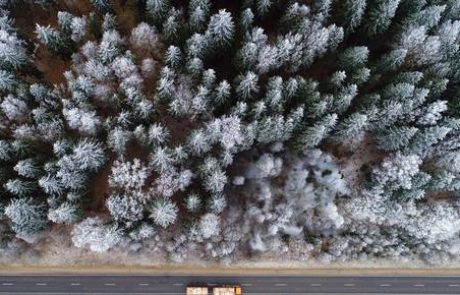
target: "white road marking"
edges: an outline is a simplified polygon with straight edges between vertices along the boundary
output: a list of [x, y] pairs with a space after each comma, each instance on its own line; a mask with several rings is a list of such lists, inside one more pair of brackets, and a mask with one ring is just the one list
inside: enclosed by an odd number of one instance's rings
[[140, 283], [137, 285], [142, 286], [149, 286], [149, 284], [147, 283]]
[[114, 283], [105, 283], [105, 286], [116, 286], [116, 284]]
[[275, 286], [281, 286], [279, 287], [283, 286], [286, 286], [288, 284], [282, 283], [276, 283]]
[[48, 284], [46, 283], [36, 283], [37, 286], [45, 286]]
[[423, 287], [426, 285], [422, 284], [415, 284], [412, 286], [417, 287]]
[[450, 284], [449, 287], [460, 287], [460, 285], [458, 284]]
[[343, 285], [346, 287], [351, 287], [355, 286], [355, 284], [349, 283]]
[[76, 286], [80, 286], [80, 283], [72, 283], [69, 285]]
[[177, 286], [182, 286], [185, 284], [181, 283], [175, 283], [172, 285]]
[[309, 285], [312, 285], [310, 286], [317, 287], [322, 286], [322, 284], [317, 283], [313, 283]]
[[392, 285], [389, 284], [380, 284], [380, 287], [388, 287]]
[[212, 283], [207, 284], [210, 286], [216, 286], [218, 284]]
[[243, 283], [240, 285], [245, 286], [252, 286], [252, 283]]
[[11, 286], [15, 284], [11, 283], [2, 283], [2, 285], [7, 286]]

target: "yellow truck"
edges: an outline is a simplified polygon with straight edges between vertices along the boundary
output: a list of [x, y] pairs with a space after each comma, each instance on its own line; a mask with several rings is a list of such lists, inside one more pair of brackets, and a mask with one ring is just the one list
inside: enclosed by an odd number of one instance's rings
[[220, 286], [214, 287], [212, 289], [212, 293], [207, 293], [209, 292], [209, 288], [208, 287], [198, 286], [188, 286], [186, 289], [186, 295], [206, 295], [210, 294], [217, 295], [242, 295], [241, 287], [238, 285], [222, 285], [224, 286]]

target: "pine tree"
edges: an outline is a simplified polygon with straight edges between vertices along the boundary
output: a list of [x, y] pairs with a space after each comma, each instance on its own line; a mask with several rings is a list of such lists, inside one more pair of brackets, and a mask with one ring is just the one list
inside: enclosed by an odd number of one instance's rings
[[63, 185], [57, 177], [51, 174], [47, 174], [47, 175], [40, 178], [38, 182], [39, 186], [43, 189], [43, 191], [49, 195], [59, 195], [63, 193], [64, 189]]
[[247, 8], [241, 13], [240, 18], [240, 26], [243, 32], [245, 31], [249, 31], [251, 28], [253, 24], [254, 20], [254, 14], [251, 9], [252, 8]]
[[170, 135], [169, 131], [163, 124], [159, 123], [155, 123], [151, 125], [150, 124], [147, 134], [148, 139], [150, 143], [154, 146], [162, 145], [166, 143]]
[[97, 171], [105, 163], [106, 157], [105, 152], [101, 144], [93, 141], [87, 140], [80, 140], [77, 144], [73, 149], [71, 156], [71, 160], [75, 166], [80, 169], [93, 171]]
[[23, 47], [23, 43], [14, 33], [1, 30], [0, 43], [0, 70], [14, 70], [22, 68], [27, 64], [27, 58], [25, 48]]
[[383, 73], [387, 71], [394, 71], [398, 69], [404, 62], [407, 54], [407, 50], [405, 49], [395, 49], [389, 53], [382, 56], [376, 66], [376, 72]]
[[398, 152], [384, 160], [380, 167], [373, 172], [373, 176], [377, 184], [391, 191], [393, 191], [399, 188], [406, 189], [412, 189], [414, 177], [420, 172], [419, 167], [422, 162], [419, 156], [411, 154], [403, 154]]
[[191, 78], [196, 79], [197, 79], [200, 77], [204, 67], [203, 62], [200, 58], [191, 58], [187, 64], [187, 70], [191, 77]]
[[210, 19], [205, 35], [208, 43], [214, 50], [223, 49], [227, 48], [233, 41], [235, 28], [234, 29], [234, 24], [230, 13], [223, 9], [218, 12], [218, 14], [214, 14]]
[[92, 5], [96, 8], [99, 13], [103, 14], [110, 13], [113, 11], [109, 0], [91, 0]]
[[116, 188], [120, 188], [129, 191], [141, 190], [151, 173], [150, 169], [145, 166], [139, 159], [135, 158], [133, 161], [127, 162], [129, 161], [116, 160], [113, 165], [109, 177], [109, 183], [111, 187]]
[[229, 83], [225, 80], [223, 80], [216, 86], [215, 91], [214, 100], [217, 104], [221, 105], [225, 103], [229, 98], [231, 94], [231, 87]]
[[174, 161], [173, 160], [170, 150], [168, 148], [158, 147], [150, 154], [151, 165], [155, 168], [154, 169], [160, 173], [163, 173], [169, 171], [173, 168], [172, 166]]
[[20, 197], [24, 197], [32, 195], [36, 190], [36, 185], [34, 182], [22, 180], [20, 179], [9, 179], [4, 185], [5, 189], [12, 194]]
[[326, 21], [328, 19], [330, 12], [331, 8], [332, 0], [320, 0], [315, 2], [314, 9], [316, 13], [315, 16], [316, 20], [322, 23]]
[[194, 193], [192, 193], [188, 195], [185, 200], [185, 206], [187, 209], [188, 210], [193, 213], [197, 212], [201, 207], [202, 206], [202, 202], [201, 198], [198, 194]]
[[400, 2], [400, 0], [378, 0], [369, 5], [368, 12], [366, 16], [365, 30], [369, 36], [374, 36], [382, 33], [388, 29], [391, 24], [392, 20], [395, 15], [397, 9]]
[[272, 5], [272, 1], [270, 0], [256, 0], [256, 8], [257, 14], [261, 17], [265, 16], [269, 11]]
[[144, 208], [143, 204], [139, 196], [133, 195], [111, 195], [106, 201], [106, 206], [114, 220], [121, 222], [133, 222], [141, 220], [143, 218]]
[[239, 97], [243, 100], [247, 100], [253, 98], [259, 91], [258, 80], [258, 76], [254, 73], [250, 71], [244, 75], [240, 75], [238, 80], [240, 81], [236, 87], [236, 91]]
[[225, 172], [220, 169], [219, 167], [216, 167], [210, 171], [206, 171], [204, 178], [204, 183], [203, 183], [206, 190], [212, 193], [218, 193], [222, 192], [228, 180], [228, 179]]
[[0, 91], [9, 92], [14, 90], [17, 85], [18, 82], [12, 74], [6, 71], [2, 70], [0, 70]]
[[168, 16], [163, 24], [163, 35], [165, 36], [169, 43], [175, 44], [179, 42], [181, 40], [183, 32], [181, 11], [175, 10], [177, 9], [172, 8], [169, 12]]
[[189, 25], [192, 31], [195, 32], [202, 32], [205, 28], [206, 22], [209, 15], [211, 5], [209, 0], [192, 0], [189, 4]]
[[35, 159], [31, 158], [23, 160], [17, 162], [17, 163], [14, 167], [14, 169], [19, 175], [30, 178], [39, 178], [42, 174], [43, 172], [39, 164]]
[[336, 135], [338, 139], [345, 143], [352, 145], [362, 140], [367, 129], [369, 124], [369, 118], [366, 114], [360, 113], [353, 113], [348, 117], [343, 120], [337, 127]]
[[175, 68], [180, 64], [181, 60], [181, 52], [179, 48], [175, 46], [171, 45], [167, 50], [165, 54], [165, 62], [169, 67], [174, 68]]
[[122, 155], [126, 153], [126, 151], [127, 145], [130, 140], [132, 136], [132, 133], [130, 132], [117, 127], [117, 128], [110, 130], [110, 131], [107, 138], [107, 145], [115, 152], [119, 155]]
[[405, 150], [411, 153], [420, 155], [424, 156], [431, 151], [433, 145], [434, 145], [441, 141], [452, 129], [448, 127], [440, 126], [432, 126], [434, 127], [429, 127], [422, 129], [418, 132], [415, 135], [411, 140], [410, 145], [405, 146]]
[[25, 102], [23, 98], [16, 97], [10, 94], [5, 97], [3, 101], [0, 105], [0, 107], [3, 112], [11, 121], [22, 122], [26, 120], [30, 112], [30, 110], [28, 106], [26, 100]]
[[282, 111], [284, 107], [283, 86], [283, 81], [281, 77], [277, 76], [273, 77], [271, 77], [267, 82], [267, 86], [265, 97], [264, 99], [267, 105], [274, 111], [278, 111], [278, 112]]
[[192, 131], [192, 132], [188, 138], [187, 143], [188, 148], [191, 152], [193, 154], [197, 156], [202, 155], [207, 152], [212, 148], [207, 135], [203, 130], [197, 129]]
[[169, 0], [147, 0], [146, 4], [147, 12], [148, 12], [150, 16], [156, 24], [160, 24], [164, 21], [167, 16], [167, 14], [171, 8], [171, 5]]
[[361, 25], [365, 11], [367, 5], [366, 0], [343, 0], [342, 14], [344, 19], [344, 27], [347, 33], [353, 33], [357, 27]]
[[393, 127], [388, 129], [377, 136], [377, 143], [379, 148], [390, 151], [396, 151], [408, 145], [410, 141], [418, 131], [418, 128], [412, 127], [403, 126], [401, 127]]
[[175, 204], [171, 200], [164, 198], [157, 200], [151, 205], [149, 209], [151, 213], [150, 216], [154, 221], [155, 223], [164, 228], [165, 228], [171, 225], [176, 221], [178, 210]]
[[209, 69], [205, 71], [204, 71], [202, 75], [202, 84], [205, 88], [210, 89], [214, 88], [216, 80], [216, 74], [214, 69]]
[[5, 207], [4, 212], [11, 222], [11, 227], [15, 232], [17, 236], [25, 237], [36, 234], [45, 228], [47, 222], [45, 210], [45, 205], [36, 202], [30, 198], [22, 198], [18, 199], [14, 199]]
[[157, 83], [157, 94], [159, 98], [165, 100], [169, 100], [172, 96], [174, 89], [174, 73], [172, 69], [166, 66], [162, 69], [161, 76]]
[[73, 204], [69, 202], [65, 202], [61, 204], [56, 208], [52, 209], [49, 209], [48, 214], [48, 219], [53, 222], [55, 223], [66, 224], [72, 224], [76, 222], [81, 216], [81, 209], [75, 204]]
[[220, 225], [219, 223], [220, 221], [218, 216], [212, 213], [207, 213], [201, 217], [199, 225], [201, 233], [204, 239], [208, 239], [220, 233]]
[[327, 137], [332, 130], [336, 124], [338, 116], [334, 114], [327, 115], [312, 126], [308, 127], [303, 131], [299, 134], [296, 140], [296, 144], [300, 150], [303, 150], [317, 146], [323, 139]]
[[366, 64], [368, 58], [369, 52], [368, 48], [364, 46], [359, 46], [361, 47], [354, 47], [348, 48], [343, 52], [339, 58], [339, 63], [342, 69], [347, 70], [345, 71], [352, 70], [353, 70], [363, 66]]

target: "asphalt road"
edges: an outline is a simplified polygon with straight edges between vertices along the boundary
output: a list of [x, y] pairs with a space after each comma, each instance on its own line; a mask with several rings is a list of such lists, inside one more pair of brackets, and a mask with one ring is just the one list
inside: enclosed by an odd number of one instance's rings
[[136, 276], [129, 275], [123, 276], [64, 275], [60, 276], [28, 276], [0, 276], [0, 294], [70, 294], [74, 295], [79, 294], [144, 294], [185, 294], [185, 287], [190, 284], [213, 286], [223, 284], [241, 284], [244, 294], [327, 294], [460, 294], [460, 277], [432, 277], [348, 276], [237, 276]]

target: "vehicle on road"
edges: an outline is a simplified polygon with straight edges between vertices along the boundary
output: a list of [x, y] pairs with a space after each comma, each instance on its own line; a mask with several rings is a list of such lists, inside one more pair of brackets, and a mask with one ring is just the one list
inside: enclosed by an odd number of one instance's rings
[[[212, 288], [212, 294], [215, 295], [242, 295], [241, 287], [238, 285], [225, 285], [221, 286], [217, 286]], [[208, 287], [200, 286], [188, 286], [186, 289], [186, 295], [208, 295], [209, 293], [209, 289]]]
[[192, 286], [188, 286], [186, 289], [186, 295], [208, 295], [208, 287], [202, 287]]

